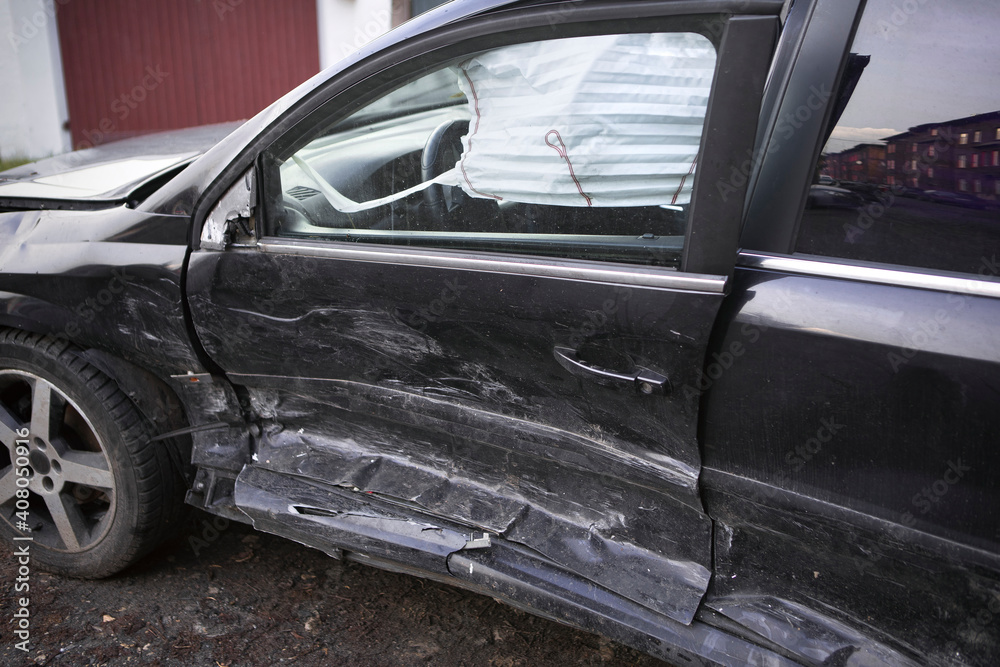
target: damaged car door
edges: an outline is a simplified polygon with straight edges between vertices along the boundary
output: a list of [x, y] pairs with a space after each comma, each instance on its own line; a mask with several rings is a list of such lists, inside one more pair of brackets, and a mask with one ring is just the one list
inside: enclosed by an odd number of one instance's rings
[[382, 55], [393, 67], [364, 61], [299, 106], [260, 140], [255, 163], [208, 216], [189, 267], [187, 290], [194, 326], [208, 354], [238, 388], [256, 428], [251, 457], [234, 480], [234, 502], [260, 528], [318, 546], [489, 584], [472, 565], [506, 544], [670, 619], [689, 624], [711, 578], [711, 525], [699, 498], [698, 383], [710, 332], [733, 269], [743, 193], [727, 171], [751, 150], [759, 105], [781, 2], [741, 4], [759, 15], [691, 14], [688, 3], [622, 3], [555, 10], [540, 8], [443, 29]]

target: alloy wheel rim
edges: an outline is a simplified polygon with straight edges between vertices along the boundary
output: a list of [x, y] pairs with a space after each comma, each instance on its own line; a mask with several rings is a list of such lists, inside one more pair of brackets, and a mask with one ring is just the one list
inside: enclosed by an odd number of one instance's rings
[[[0, 491], [0, 516], [19, 534], [31, 537], [35, 543], [56, 551], [78, 553], [91, 548], [107, 534], [115, 511], [116, 485], [105, 446], [88, 418], [75, 402], [50, 382], [29, 372], [8, 369], [0, 372]], [[28, 437], [19, 437], [18, 432], [27, 429]]]

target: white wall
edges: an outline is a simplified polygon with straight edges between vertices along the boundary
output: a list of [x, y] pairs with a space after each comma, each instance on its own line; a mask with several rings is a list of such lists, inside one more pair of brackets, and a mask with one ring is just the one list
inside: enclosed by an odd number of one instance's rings
[[[71, 148], [71, 134], [62, 127], [69, 120], [55, 15], [56, 0], [0, 0], [0, 158], [21, 156], [37, 158], [64, 152]], [[328, 67], [390, 29], [392, 0], [317, 0], [317, 9], [321, 68]]]
[[389, 30], [391, 21], [391, 0], [317, 0], [317, 12], [319, 28], [320, 62], [321, 70], [326, 68], [358, 49], [373, 39]]
[[38, 158], [70, 150], [71, 140], [69, 132], [63, 128], [68, 118], [65, 90], [55, 17], [55, 0], [0, 0], [0, 117], [0, 158], [19, 156]]

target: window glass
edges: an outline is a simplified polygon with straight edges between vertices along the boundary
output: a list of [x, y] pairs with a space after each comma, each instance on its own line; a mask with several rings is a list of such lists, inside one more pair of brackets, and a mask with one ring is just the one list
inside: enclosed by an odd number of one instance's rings
[[[895, 0], [869, 0], [860, 22], [841, 89], [853, 92], [822, 151], [798, 237], [796, 252], [949, 271], [983, 274], [984, 267], [996, 267], [994, 256], [1000, 255], [1000, 167], [988, 156], [1000, 146], [1000, 69], [1000, 42], [995, 38], [1000, 24], [1000, 5], [993, 0], [969, 0], [958, 3], [900, 3]], [[897, 153], [911, 157], [905, 161], [886, 158]]]
[[334, 115], [291, 145], [265, 157], [267, 177], [280, 183], [268, 189], [279, 200], [270, 202], [270, 234], [345, 241], [500, 251], [678, 266], [717, 52], [709, 39], [696, 33], [658, 33], [583, 37], [520, 44], [471, 55], [425, 73], [342, 119]]

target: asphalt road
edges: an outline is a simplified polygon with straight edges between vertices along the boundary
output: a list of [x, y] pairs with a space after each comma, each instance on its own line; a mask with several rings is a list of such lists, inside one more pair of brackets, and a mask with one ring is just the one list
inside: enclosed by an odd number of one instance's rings
[[28, 577], [30, 650], [19, 651], [11, 622], [16, 609], [18, 566], [8, 543], [0, 553], [0, 587], [5, 591], [0, 608], [1, 665], [133, 665], [238, 667], [244, 665], [485, 665], [501, 667], [526, 666], [628, 665], [666, 667], [670, 666], [624, 646], [517, 611], [492, 599], [417, 578], [332, 559], [320, 552], [237, 524], [211, 523], [212, 517], [198, 513], [189, 532], [158, 550], [125, 572], [103, 581], [81, 581], [50, 575], [32, 569]]

